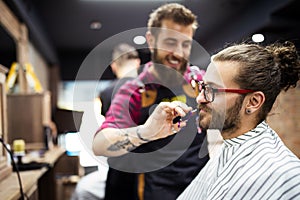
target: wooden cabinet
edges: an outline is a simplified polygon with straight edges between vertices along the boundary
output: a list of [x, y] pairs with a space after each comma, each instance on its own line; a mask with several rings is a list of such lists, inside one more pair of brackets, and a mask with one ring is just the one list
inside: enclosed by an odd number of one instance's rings
[[8, 141], [11, 145], [14, 139], [24, 139], [26, 144], [26, 149], [44, 149], [46, 144], [46, 140], [45, 127], [50, 123], [51, 119], [51, 113], [50, 92], [44, 92], [42, 93], [16, 94], [8, 94], [7, 97], [8, 121]]

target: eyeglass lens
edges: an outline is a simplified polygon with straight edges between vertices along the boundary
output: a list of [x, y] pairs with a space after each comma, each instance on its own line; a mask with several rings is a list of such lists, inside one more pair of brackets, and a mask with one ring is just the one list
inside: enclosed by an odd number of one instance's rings
[[204, 97], [206, 101], [211, 102], [214, 100], [214, 92], [213, 88], [206, 84], [205, 85], [202, 81], [202, 83], [199, 83], [199, 92], [200, 94], [203, 89], [204, 93]]

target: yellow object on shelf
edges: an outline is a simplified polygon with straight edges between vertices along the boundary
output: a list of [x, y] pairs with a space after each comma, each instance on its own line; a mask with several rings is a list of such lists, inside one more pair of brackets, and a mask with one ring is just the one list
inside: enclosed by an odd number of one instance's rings
[[35, 73], [33, 68], [31, 64], [27, 63], [24, 64], [24, 66], [22, 66], [19, 64], [15, 62], [14, 62], [11, 67], [6, 80], [6, 91], [8, 92], [13, 89], [14, 86], [18, 75], [18, 70], [24, 70], [25, 77], [28, 84], [34, 91], [35, 92], [39, 92], [37, 93], [43, 92], [43, 89], [41, 84]]
[[34, 88], [35, 92], [42, 92], [43, 90], [41, 84], [39, 80], [34, 72], [32, 65], [31, 65], [28, 63], [26, 63], [25, 66], [25, 71], [27, 80], [30, 86]]
[[13, 147], [14, 155], [25, 155], [25, 141], [22, 139], [17, 139], [13, 141]]
[[6, 91], [9, 91], [14, 86], [16, 79], [18, 73], [17, 73], [19, 69], [19, 65], [15, 62], [14, 62], [11, 67], [8, 74], [6, 81]]

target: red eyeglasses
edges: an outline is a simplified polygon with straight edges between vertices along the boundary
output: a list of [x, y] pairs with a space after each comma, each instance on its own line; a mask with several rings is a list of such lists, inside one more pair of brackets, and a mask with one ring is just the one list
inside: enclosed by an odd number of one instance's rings
[[213, 102], [215, 97], [215, 93], [221, 92], [232, 93], [245, 94], [249, 93], [254, 92], [254, 90], [244, 89], [240, 89], [218, 88], [214, 88], [207, 84], [201, 81], [202, 82], [198, 82], [197, 85], [199, 87], [195, 87], [197, 96], [203, 89], [204, 92], [204, 96], [205, 100], [209, 102]]

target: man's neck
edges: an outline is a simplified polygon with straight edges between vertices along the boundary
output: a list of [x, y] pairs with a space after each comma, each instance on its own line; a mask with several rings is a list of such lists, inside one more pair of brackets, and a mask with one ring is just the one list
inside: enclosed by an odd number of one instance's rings
[[124, 78], [126, 77], [130, 78], [129, 77], [133, 78], [137, 77], [138, 74], [135, 72], [128, 72], [126, 73], [120, 73], [117, 75], [116, 75], [118, 79]]
[[[183, 84], [183, 74], [180, 79], [178, 77], [174, 76], [170, 78], [170, 76], [164, 76], [160, 74], [159, 73], [155, 68], [155, 67], [152, 63], [150, 67], [149, 65], [148, 71], [162, 84], [166, 86], [175, 87], [182, 86]], [[175, 74], [174, 72], [171, 68], [170, 71], [165, 73], [174, 73], [175, 76]]]
[[132, 68], [133, 67], [127, 66], [122, 66], [124, 67], [117, 72], [116, 73], [116, 77], [119, 79], [127, 77], [132, 77], [134, 78], [138, 76], [138, 74], [137, 70]]
[[224, 139], [228, 139], [235, 138], [248, 132], [254, 129], [257, 125], [257, 124], [256, 120], [252, 119], [252, 117], [248, 117], [245, 119], [240, 121], [242, 122], [237, 126], [236, 127], [229, 130], [223, 130], [222, 129], [221, 134], [223, 138]]

